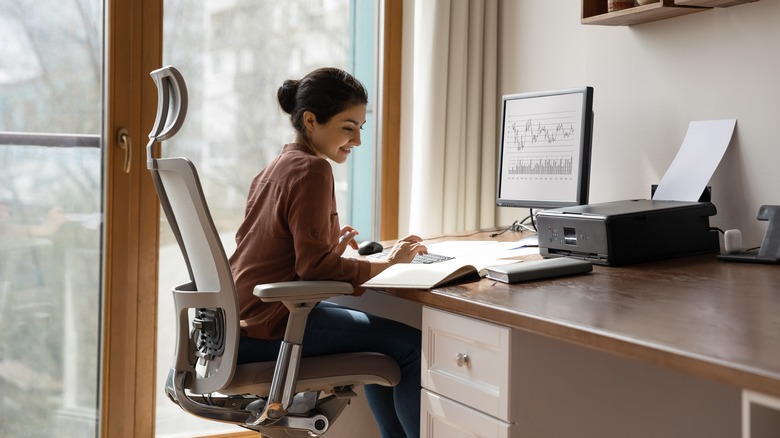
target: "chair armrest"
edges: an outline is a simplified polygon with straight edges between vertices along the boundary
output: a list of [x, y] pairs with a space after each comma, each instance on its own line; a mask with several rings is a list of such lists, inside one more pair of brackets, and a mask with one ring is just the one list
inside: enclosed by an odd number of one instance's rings
[[351, 283], [336, 281], [293, 281], [291, 282], [281, 282], [257, 285], [254, 289], [253, 294], [265, 302], [277, 302], [281, 301], [296, 302], [308, 302], [321, 301], [336, 296], [350, 295], [354, 293], [354, 289]]
[[351, 283], [335, 281], [291, 281], [256, 285], [252, 293], [265, 302], [282, 302], [289, 311], [284, 337], [276, 363], [271, 384], [271, 390], [262, 413], [253, 424], [258, 425], [272, 424], [286, 415], [288, 409], [292, 402], [297, 383], [298, 369], [300, 362], [303, 338], [309, 312], [321, 301], [335, 296], [350, 295], [354, 293], [354, 289]]

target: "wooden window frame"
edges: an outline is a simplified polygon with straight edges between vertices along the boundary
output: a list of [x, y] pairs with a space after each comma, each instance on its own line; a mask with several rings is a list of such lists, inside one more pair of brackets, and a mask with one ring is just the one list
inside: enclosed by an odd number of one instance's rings
[[382, 190], [380, 204], [380, 239], [385, 240], [398, 239], [399, 227], [399, 195], [400, 173], [401, 78], [402, 70], [403, 0], [384, 0], [384, 9], [383, 61], [382, 106], [381, 111], [382, 125], [381, 142], [382, 146], [381, 165]]
[[[157, 90], [148, 72], [160, 67], [162, 60], [162, 0], [107, 0], [105, 4], [105, 52], [106, 112], [103, 135], [106, 149], [105, 182], [105, 264], [103, 280], [103, 319], [100, 412], [100, 437], [126, 437], [153, 436], [155, 412], [155, 360], [159, 223], [159, 205], [151, 179], [146, 168], [145, 141], [154, 121], [157, 103]], [[133, 150], [129, 173], [124, 172], [124, 153], [117, 144], [117, 133], [122, 127], [128, 130]]]

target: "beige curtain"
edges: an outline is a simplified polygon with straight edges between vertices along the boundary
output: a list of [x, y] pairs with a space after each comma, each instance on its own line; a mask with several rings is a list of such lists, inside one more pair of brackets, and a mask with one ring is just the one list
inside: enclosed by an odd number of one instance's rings
[[414, 12], [413, 119], [412, 128], [413, 142], [409, 223], [409, 231], [425, 236], [442, 233], [471, 230], [494, 226], [495, 216], [496, 157], [497, 139], [497, 28], [498, 0], [416, 0]]

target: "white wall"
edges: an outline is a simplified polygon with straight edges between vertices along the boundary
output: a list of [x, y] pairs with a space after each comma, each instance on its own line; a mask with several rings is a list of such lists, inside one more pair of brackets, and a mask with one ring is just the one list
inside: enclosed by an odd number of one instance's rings
[[[586, 26], [580, 24], [580, 0], [532, 1], [505, 0], [500, 3], [499, 94], [586, 85], [593, 85], [595, 117], [591, 193], [591, 202], [649, 197], [650, 185], [659, 181], [674, 157], [692, 120], [736, 118], [738, 122], [734, 138], [711, 182], [714, 202], [719, 212], [710, 222], [722, 228], [741, 228], [746, 246], [760, 245], [767, 223], [754, 220], [761, 204], [780, 204], [780, 137], [776, 134], [780, 121], [780, 1], [767, 0], [726, 8], [719, 8], [676, 18], [630, 26]], [[510, 222], [517, 214], [501, 210], [499, 214], [502, 223]]]
[[[723, 229], [741, 228], [746, 246], [759, 246], [767, 224], [754, 219], [762, 204], [780, 204], [780, 135], [776, 134], [780, 123], [780, 0], [764, 0], [728, 8], [719, 8], [676, 18], [630, 26], [580, 25], [580, 0], [529, 1], [499, 0], [499, 96], [503, 94], [590, 85], [595, 89], [594, 106], [595, 118], [593, 160], [590, 190], [590, 202], [601, 202], [634, 198], [650, 198], [650, 184], [657, 184], [673, 159], [684, 137], [690, 120], [736, 118], [738, 122], [733, 140], [711, 182], [714, 202], [719, 212], [710, 223]], [[413, 0], [405, 1], [405, 71], [410, 71], [412, 36], [406, 35], [412, 27]], [[498, 209], [499, 224], [504, 225], [525, 216], [525, 212], [511, 209]], [[404, 98], [410, 98], [408, 80], [405, 84]]]

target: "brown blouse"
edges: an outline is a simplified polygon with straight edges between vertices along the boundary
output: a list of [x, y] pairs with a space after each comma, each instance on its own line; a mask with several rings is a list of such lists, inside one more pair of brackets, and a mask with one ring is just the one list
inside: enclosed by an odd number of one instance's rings
[[356, 295], [364, 291], [357, 287], [369, 279], [371, 264], [367, 261], [343, 257], [334, 251], [339, 238], [340, 226], [336, 206], [332, 168], [327, 160], [317, 156], [305, 145], [286, 144], [279, 155], [253, 179], [249, 191], [244, 220], [236, 235], [237, 249], [229, 259], [237, 291], [241, 316], [240, 327], [243, 335], [261, 339], [279, 339], [283, 337], [288, 312], [282, 303], [264, 303], [252, 293], [256, 284], [301, 280], [334, 280], [351, 282], [356, 288]]

